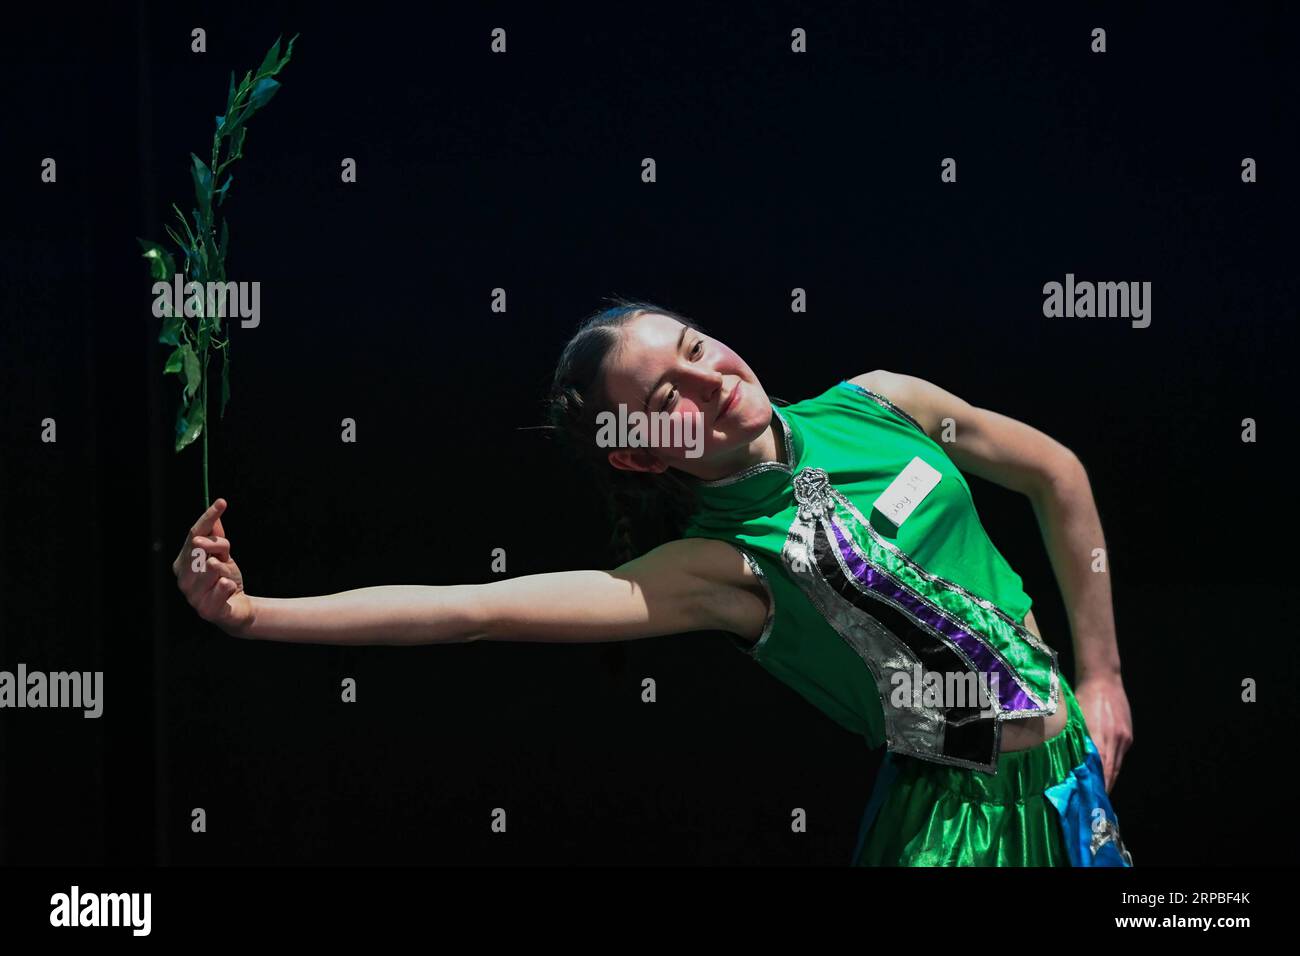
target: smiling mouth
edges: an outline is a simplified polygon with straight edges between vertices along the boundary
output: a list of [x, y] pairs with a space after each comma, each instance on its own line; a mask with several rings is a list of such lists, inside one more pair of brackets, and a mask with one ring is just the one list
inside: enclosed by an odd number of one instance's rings
[[740, 383], [738, 382], [729, 395], [723, 406], [719, 412], [717, 418], [721, 419], [728, 415], [737, 402], [739, 397]]

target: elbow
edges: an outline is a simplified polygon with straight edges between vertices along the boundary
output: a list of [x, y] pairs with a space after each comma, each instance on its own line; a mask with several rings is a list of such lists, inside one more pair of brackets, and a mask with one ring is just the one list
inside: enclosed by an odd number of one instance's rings
[[494, 618], [489, 612], [489, 603], [485, 596], [486, 586], [462, 585], [455, 588], [458, 593], [455, 603], [457, 610], [457, 621], [456, 630], [460, 637], [460, 642], [471, 643], [479, 641], [500, 639], [500, 635], [493, 630]]
[[1060, 497], [1065, 496], [1080, 488], [1089, 488], [1089, 482], [1086, 470], [1079, 456], [1071, 450], [1062, 446], [1061, 450], [1052, 460], [1044, 472], [1037, 489], [1037, 497]]
[[487, 585], [451, 585], [447, 586], [397, 586], [402, 592], [416, 595], [412, 601], [394, 609], [398, 626], [398, 637], [385, 643], [420, 644], [467, 643], [482, 639], [490, 639], [486, 610], [487, 603], [483, 593]]

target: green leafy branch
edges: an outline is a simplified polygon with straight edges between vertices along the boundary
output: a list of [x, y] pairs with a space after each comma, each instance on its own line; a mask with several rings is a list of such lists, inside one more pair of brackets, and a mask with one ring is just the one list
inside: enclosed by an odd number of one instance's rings
[[[183, 236], [170, 226], [164, 227], [183, 259], [182, 290], [187, 282], [226, 282], [226, 259], [229, 239], [228, 224], [222, 216], [219, 233], [214, 222], [214, 207], [222, 206], [234, 177], [227, 169], [242, 156], [250, 117], [267, 104], [282, 85], [274, 77], [290, 61], [296, 34], [281, 57], [279, 37], [255, 72], [250, 70], [237, 87], [233, 71], [224, 114], [218, 116], [209, 163], [191, 152], [196, 207], [192, 211], [192, 224], [175, 204], [171, 205], [183, 231]], [[221, 418], [229, 401], [230, 349], [229, 328], [223, 329], [219, 310], [208, 316], [209, 304], [203, 293], [165, 308], [159, 342], [173, 346], [162, 371], [180, 376], [181, 396], [175, 423], [175, 452], [179, 452], [202, 435], [204, 500], [210, 504], [208, 473], [207, 410], [209, 377], [207, 371], [212, 352], [221, 352]], [[162, 245], [138, 238], [154, 280], [172, 283], [178, 273], [173, 258]]]

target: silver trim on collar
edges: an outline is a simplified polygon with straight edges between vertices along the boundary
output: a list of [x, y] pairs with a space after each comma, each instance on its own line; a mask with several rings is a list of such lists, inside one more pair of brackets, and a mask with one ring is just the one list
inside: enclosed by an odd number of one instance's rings
[[793, 447], [791, 427], [774, 404], [772, 408], [773, 416], [781, 423], [786, 460], [789, 464], [778, 461], [763, 461], [747, 467], [732, 475], [718, 479], [698, 482], [698, 487], [724, 487], [746, 479], [756, 474], [776, 469], [791, 475], [793, 463]]

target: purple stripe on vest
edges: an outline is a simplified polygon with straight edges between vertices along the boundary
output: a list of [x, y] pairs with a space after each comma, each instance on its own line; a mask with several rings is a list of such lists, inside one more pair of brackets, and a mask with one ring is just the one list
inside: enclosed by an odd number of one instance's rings
[[1019, 711], [1041, 709], [1026, 692], [1009, 669], [977, 636], [933, 609], [910, 590], [900, 585], [865, 561], [845, 536], [837, 521], [829, 521], [846, 565], [857, 581], [867, 588], [889, 598], [904, 607], [915, 617], [947, 638], [961, 649], [983, 674], [998, 674], [998, 697], [1003, 710]]

